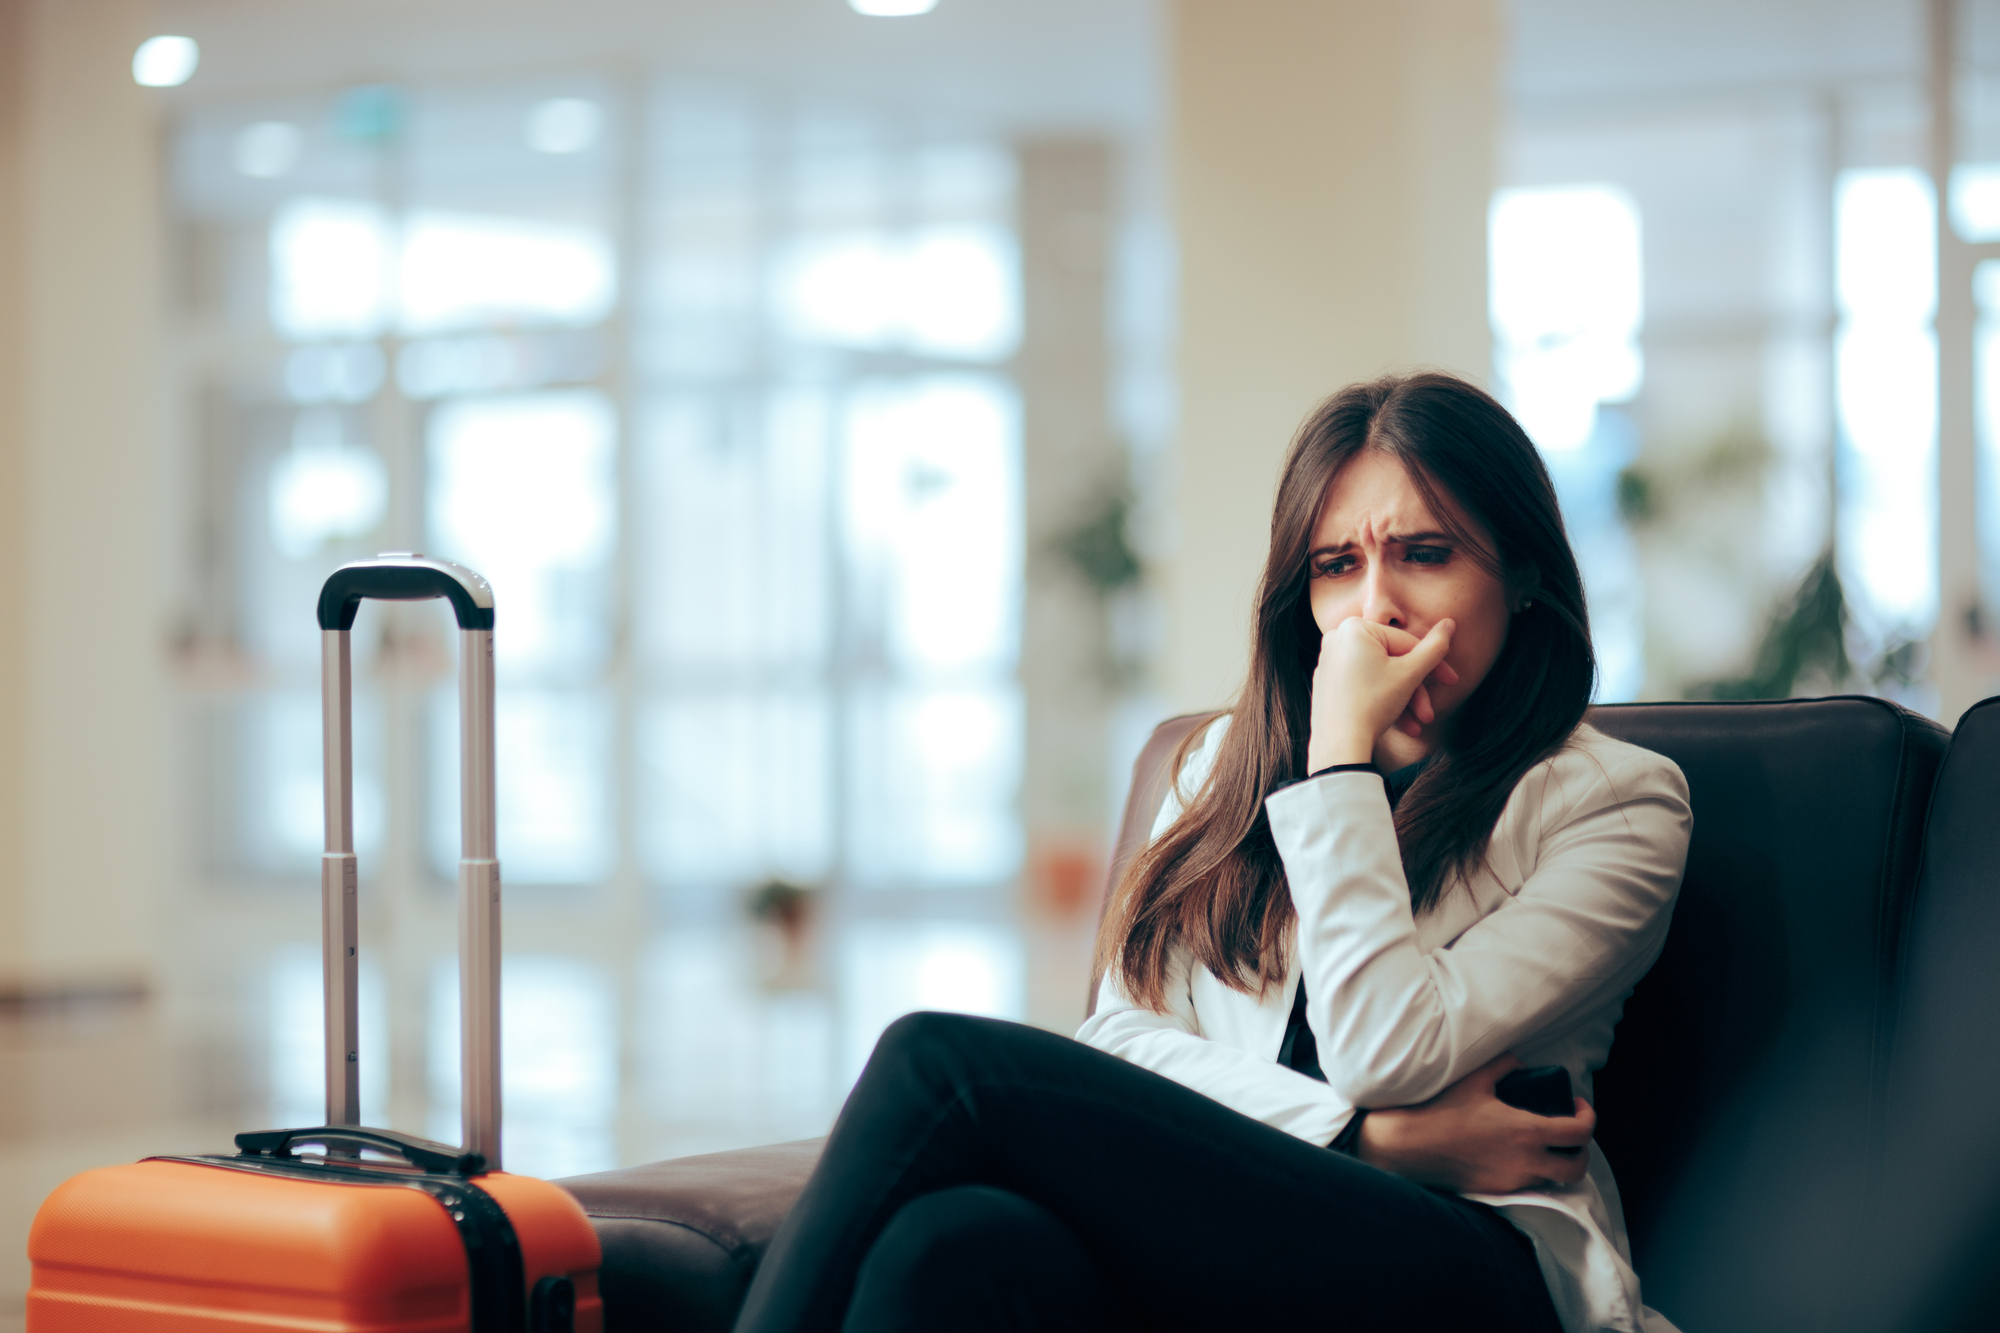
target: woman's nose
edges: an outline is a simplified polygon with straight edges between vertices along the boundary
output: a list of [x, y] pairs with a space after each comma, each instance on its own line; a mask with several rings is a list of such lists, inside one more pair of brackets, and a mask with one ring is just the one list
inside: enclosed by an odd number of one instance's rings
[[1407, 628], [1405, 610], [1401, 606], [1393, 576], [1380, 562], [1371, 562], [1364, 584], [1361, 615], [1367, 621], [1402, 629]]

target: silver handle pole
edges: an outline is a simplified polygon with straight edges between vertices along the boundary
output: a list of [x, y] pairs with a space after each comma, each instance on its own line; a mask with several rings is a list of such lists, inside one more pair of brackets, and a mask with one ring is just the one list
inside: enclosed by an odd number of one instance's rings
[[460, 973], [463, 1143], [467, 1150], [482, 1153], [491, 1169], [501, 1169], [500, 1006], [500, 869], [496, 854], [494, 662], [492, 630], [461, 630], [460, 699], [462, 853], [459, 868]]
[[352, 789], [352, 693], [350, 633], [330, 629], [322, 632], [325, 847], [322, 862], [322, 911], [327, 1125], [359, 1125], [357, 958], [357, 868], [353, 840]]

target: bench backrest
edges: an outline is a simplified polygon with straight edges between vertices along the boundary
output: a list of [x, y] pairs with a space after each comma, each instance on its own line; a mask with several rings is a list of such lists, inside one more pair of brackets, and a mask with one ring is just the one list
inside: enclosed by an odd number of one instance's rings
[[1936, 724], [1874, 698], [1837, 698], [1778, 702], [1621, 705], [1592, 710], [1597, 728], [1675, 759], [1688, 779], [1695, 823], [1687, 870], [1663, 955], [1628, 1001], [1609, 1062], [1595, 1080], [1601, 1145], [1616, 1174], [1647, 1302], [1685, 1328], [1704, 1330], [1839, 1327], [1865, 1273], [1874, 1149], [1879, 1144], [1899, 961], [1919, 863], [1923, 822], [1948, 737]]
[[1990, 699], [1967, 711], [1957, 725], [1926, 823], [1924, 859], [1902, 957], [1901, 988], [1874, 1217], [1872, 1299], [1845, 1327], [1873, 1332], [1909, 1329], [1935, 1333], [1991, 1328], [2000, 1303], [2000, 1073], [2000, 699]]

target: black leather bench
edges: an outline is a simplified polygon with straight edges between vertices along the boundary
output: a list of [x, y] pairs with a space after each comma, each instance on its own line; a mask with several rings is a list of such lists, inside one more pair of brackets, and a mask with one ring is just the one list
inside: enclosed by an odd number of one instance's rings
[[[1956, 1059], [1951, 1042], [1897, 1041], [1897, 1007], [1942, 1036], [1972, 1012], [1999, 1019], [2000, 968], [1977, 966], [2000, 950], [2000, 897], [1975, 891], [2000, 858], [2000, 841], [1973, 812], [2000, 798], [2000, 710], [1984, 704], [1962, 724], [1930, 845], [1931, 870], [1918, 891], [1926, 815], [1949, 739], [1937, 725], [1878, 699], [1839, 698], [1772, 702], [1620, 705], [1592, 710], [1600, 730], [1671, 756], [1688, 776], [1696, 821], [1687, 874], [1664, 955], [1631, 998], [1609, 1063], [1596, 1079], [1600, 1142], [1617, 1174], [1646, 1300], [1688, 1330], [1890, 1327], [1856, 1321], [1883, 1310], [1884, 1201], [1920, 1217], [1921, 1199], [1884, 1188], [1882, 1148], [1913, 1086], [1940, 1095]], [[597, 1221], [606, 1252], [603, 1279], [609, 1333], [726, 1331], [764, 1248], [813, 1167], [819, 1140], [659, 1163], [562, 1181]], [[1142, 841], [1166, 789], [1166, 759], [1203, 714], [1163, 723], [1137, 764], [1111, 878]], [[1985, 1022], [1978, 1108], [1989, 1124], [2000, 1107], [2000, 1024]], [[1979, 1141], [1984, 1184], [2000, 1185], [2000, 1146]], [[1912, 1259], [1909, 1293], [1936, 1275]], [[2000, 1213], [1973, 1219], [2000, 1232]], [[1971, 1190], [1979, 1207], [2000, 1194]], [[1961, 1115], [1966, 1140], [1978, 1116]]]
[[1869, 1202], [1868, 1281], [1847, 1328], [1954, 1333], [1992, 1329], [2000, 1320], [2000, 698], [1985, 700], [1960, 718], [1925, 825], [1923, 870], [1901, 943], [1895, 1038], [1886, 1081], [1885, 1112]]

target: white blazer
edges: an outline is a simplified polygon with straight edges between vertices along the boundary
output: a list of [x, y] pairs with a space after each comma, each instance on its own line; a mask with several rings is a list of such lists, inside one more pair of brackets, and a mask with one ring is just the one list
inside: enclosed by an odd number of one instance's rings
[[[1265, 805], [1299, 920], [1286, 983], [1258, 997], [1228, 988], [1177, 948], [1171, 960], [1166, 1014], [1139, 1007], [1108, 975], [1078, 1039], [1173, 1079], [1256, 1119], [1316, 1144], [1330, 1144], [1359, 1106], [1378, 1108], [1421, 1103], [1506, 1051], [1530, 1066], [1563, 1064], [1579, 1094], [1592, 1099], [1592, 1074], [1606, 1062], [1624, 1000], [1660, 953], [1683, 871], [1692, 821], [1685, 780], [1673, 761], [1584, 727], [1555, 755], [1524, 774], [1495, 825], [1485, 864], [1457, 879], [1422, 917], [1413, 913], [1383, 782], [1366, 772], [1331, 773], [1271, 794]], [[1614, 1180], [1594, 1142], [1586, 1179], [1573, 1186], [1471, 1198], [1493, 1205], [1531, 1238], [1564, 1329], [1672, 1333], [1672, 1324], [1642, 1305]], [[1301, 975], [1307, 980], [1307, 1012], [1325, 1084], [1276, 1063]], [[1164, 833], [1207, 779], [1227, 718], [1215, 722], [1183, 768], [1153, 828]]]

